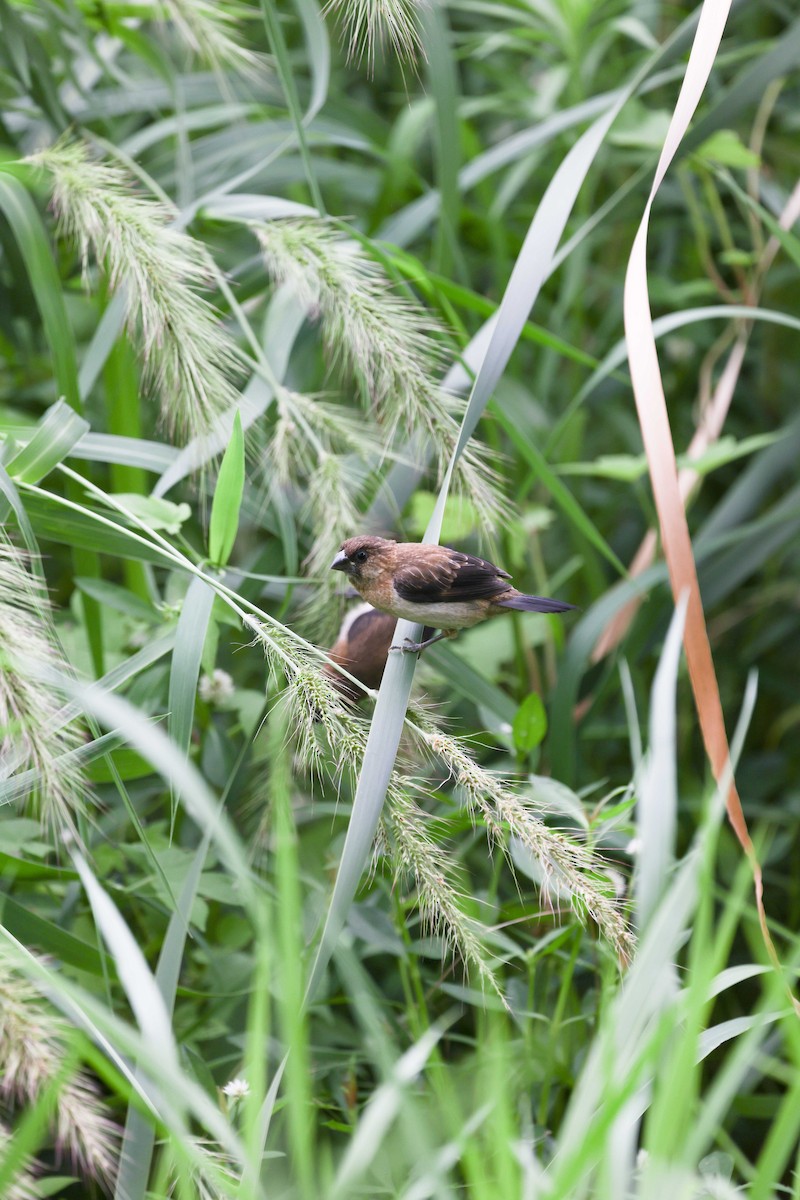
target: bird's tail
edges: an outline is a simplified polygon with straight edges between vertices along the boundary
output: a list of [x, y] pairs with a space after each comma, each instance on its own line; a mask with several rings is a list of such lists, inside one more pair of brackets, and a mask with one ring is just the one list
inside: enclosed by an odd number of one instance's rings
[[518, 593], [507, 598], [498, 598], [494, 602], [500, 606], [514, 610], [547, 613], [559, 613], [574, 609], [578, 607], [570, 604], [552, 599]]

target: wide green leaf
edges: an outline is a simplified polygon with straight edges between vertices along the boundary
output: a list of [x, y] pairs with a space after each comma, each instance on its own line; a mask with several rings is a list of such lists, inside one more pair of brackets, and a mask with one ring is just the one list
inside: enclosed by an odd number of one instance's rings
[[541, 743], [547, 733], [547, 717], [545, 708], [541, 698], [538, 693], [532, 692], [525, 699], [515, 714], [512, 726], [513, 739], [515, 748], [520, 755], [527, 755]]

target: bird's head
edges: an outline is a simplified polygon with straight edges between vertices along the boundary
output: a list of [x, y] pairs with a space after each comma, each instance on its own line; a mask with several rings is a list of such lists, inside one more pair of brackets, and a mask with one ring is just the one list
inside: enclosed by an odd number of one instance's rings
[[383, 577], [386, 571], [392, 569], [396, 544], [378, 537], [362, 535], [346, 540], [331, 564], [331, 569], [343, 571], [352, 581], [355, 587], [362, 583]]

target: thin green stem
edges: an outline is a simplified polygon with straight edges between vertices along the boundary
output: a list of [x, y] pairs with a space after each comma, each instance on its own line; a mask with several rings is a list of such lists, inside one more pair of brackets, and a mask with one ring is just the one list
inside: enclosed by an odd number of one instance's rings
[[270, 0], [261, 0], [261, 7], [265, 25], [274, 55], [287, 103], [294, 125], [307, 182], [314, 205], [322, 216], [328, 215], [315, 174], [307, 141], [305, 127], [294, 78], [289, 60], [288, 51], [279, 19]]

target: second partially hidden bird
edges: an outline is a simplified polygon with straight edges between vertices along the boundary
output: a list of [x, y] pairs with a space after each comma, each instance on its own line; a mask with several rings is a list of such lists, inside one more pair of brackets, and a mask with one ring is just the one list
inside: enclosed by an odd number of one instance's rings
[[395, 542], [374, 536], [362, 535], [345, 540], [330, 569], [343, 571], [363, 599], [381, 611], [443, 631], [417, 644], [407, 639], [405, 646], [392, 648], [417, 652], [443, 638], [448, 638], [488, 618], [513, 610], [546, 613], [560, 613], [576, 607], [560, 601], [521, 593], [509, 583], [510, 575], [486, 560], [445, 547], [427, 544]]

